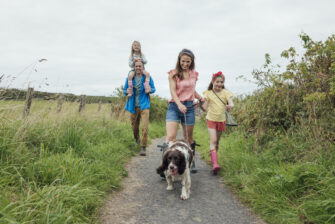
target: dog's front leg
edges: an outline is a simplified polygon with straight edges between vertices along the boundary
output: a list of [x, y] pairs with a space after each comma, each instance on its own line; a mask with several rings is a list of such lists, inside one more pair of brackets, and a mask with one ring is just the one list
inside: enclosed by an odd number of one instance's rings
[[190, 185], [189, 186], [189, 181], [187, 177], [188, 175], [184, 173], [184, 177], [182, 179], [182, 183], [181, 181], [182, 186], [182, 190], [180, 198], [183, 200], [185, 200], [189, 198], [189, 189], [187, 189]]
[[189, 199], [190, 196], [191, 180], [190, 172], [186, 172], [186, 176], [185, 180], [186, 179], [185, 184], [186, 192]]
[[166, 190], [173, 190], [174, 188], [172, 179], [171, 175], [166, 175], [166, 178], [168, 186], [167, 186]]

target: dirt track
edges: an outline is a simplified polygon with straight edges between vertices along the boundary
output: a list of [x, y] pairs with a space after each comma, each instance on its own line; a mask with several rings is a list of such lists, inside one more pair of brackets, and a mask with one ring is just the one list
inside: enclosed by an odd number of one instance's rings
[[135, 156], [127, 166], [128, 173], [128, 177], [123, 180], [123, 190], [112, 194], [106, 204], [101, 213], [101, 222], [107, 224], [185, 224], [203, 223], [210, 224], [262, 224], [266, 223], [254, 215], [233, 196], [229, 189], [225, 187], [218, 177], [210, 175], [210, 167], [196, 155], [196, 164], [199, 172], [191, 175], [192, 186], [190, 199], [184, 201], [180, 199], [181, 187], [180, 183], [175, 184], [175, 188], [172, 192], [166, 190], [167, 185], [165, 180], [162, 180], [155, 172], [156, 167], [161, 163], [161, 152], [156, 148], [157, 144], [162, 144], [165, 138], [152, 140], [152, 145], [148, 148], [147, 157]]

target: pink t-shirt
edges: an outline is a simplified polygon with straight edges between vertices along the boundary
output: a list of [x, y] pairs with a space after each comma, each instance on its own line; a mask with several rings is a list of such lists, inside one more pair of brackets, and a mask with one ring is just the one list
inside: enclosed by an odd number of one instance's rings
[[[180, 101], [193, 101], [195, 97], [195, 89], [196, 83], [198, 79], [198, 72], [197, 72], [194, 70], [190, 70], [189, 73], [189, 78], [181, 80], [177, 77], [179, 76], [174, 76], [174, 78], [176, 82], [176, 93]], [[168, 72], [169, 74], [174, 73], [176, 73], [176, 70], [170, 70], [172, 71]], [[168, 101], [170, 102], [174, 102], [173, 98]]]

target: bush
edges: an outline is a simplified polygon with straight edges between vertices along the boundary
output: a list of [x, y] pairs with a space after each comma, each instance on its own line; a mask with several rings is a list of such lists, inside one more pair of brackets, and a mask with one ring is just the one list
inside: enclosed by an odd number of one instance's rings
[[[335, 55], [335, 35], [330, 36], [325, 42], [313, 42], [306, 33], [300, 35], [305, 51], [300, 60], [293, 47], [283, 52], [282, 56], [290, 60], [285, 71], [280, 72], [279, 66], [273, 66], [269, 55], [265, 56], [266, 62], [262, 69], [253, 71], [253, 75], [260, 88], [251, 95], [234, 99], [236, 105], [232, 111], [240, 125], [237, 129], [228, 127], [228, 132], [224, 134], [220, 143], [219, 158], [219, 163], [223, 168], [222, 174], [226, 183], [231, 186], [237, 191], [242, 200], [250, 204], [268, 223], [335, 223], [335, 152]], [[205, 159], [209, 160], [208, 150], [209, 138], [204, 122], [196, 125], [194, 137], [203, 145], [200, 150]]]
[[266, 132], [281, 131], [288, 131], [296, 126], [303, 126], [311, 132], [313, 138], [317, 138], [329, 140], [335, 140], [335, 122], [329, 122], [329, 120], [334, 120], [335, 112], [333, 109], [335, 106], [335, 35], [330, 36], [325, 42], [315, 42], [311, 40], [309, 36], [304, 33], [300, 35], [305, 52], [300, 61], [297, 60], [298, 56], [294, 48], [283, 51], [282, 56], [290, 60], [284, 72], [279, 72], [278, 66], [272, 66], [269, 54], [265, 56], [266, 62], [262, 69], [253, 71], [253, 75], [260, 89], [256, 91], [253, 95], [245, 98], [236, 100], [237, 105], [233, 112], [239, 121], [247, 131], [255, 133], [259, 136]]

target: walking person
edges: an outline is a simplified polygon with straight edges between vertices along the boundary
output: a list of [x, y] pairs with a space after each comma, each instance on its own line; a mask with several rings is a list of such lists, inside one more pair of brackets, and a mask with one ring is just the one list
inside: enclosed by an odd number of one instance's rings
[[208, 112], [206, 117], [208, 130], [210, 137], [210, 147], [209, 145], [212, 167], [212, 171], [215, 176], [220, 169], [218, 162], [217, 151], [218, 153], [220, 138], [222, 133], [226, 128], [226, 120], [225, 111], [227, 110], [229, 111], [234, 105], [232, 99], [233, 93], [225, 89], [224, 82], [225, 82], [225, 78], [221, 71], [212, 75], [212, 79], [208, 87], [208, 90], [204, 91], [203, 93], [205, 101], [201, 106]]
[[[151, 77], [149, 81], [148, 92], [145, 91], [144, 85], [146, 76], [143, 72], [143, 62], [140, 60], [136, 60], [134, 66], [134, 70], [135, 74], [132, 81], [132, 86], [127, 85], [129, 81], [127, 77], [124, 87], [124, 94], [127, 95], [131, 92], [134, 93], [128, 99], [125, 108], [125, 110], [129, 111], [131, 114], [130, 118], [135, 141], [140, 144], [142, 148], [140, 153], [141, 157], [146, 155], [146, 151], [148, 136], [149, 117], [150, 105], [150, 99], [149, 94], [154, 93], [155, 89], [154, 83]], [[142, 123], [142, 138], [140, 141], [139, 130], [139, 126], [141, 121]]]
[[[181, 123], [183, 132], [184, 139], [188, 142], [192, 149], [194, 156], [195, 154], [195, 148], [196, 144], [193, 140], [193, 130], [195, 122], [195, 116], [193, 104], [194, 99], [196, 98], [200, 101], [203, 101], [203, 98], [197, 93], [195, 89], [198, 78], [198, 72], [195, 71], [195, 58], [193, 52], [187, 49], [184, 49], [179, 53], [175, 69], [168, 72], [169, 86], [171, 95], [166, 116], [166, 142], [164, 145], [167, 149], [167, 144], [171, 141], [177, 140], [176, 139], [178, 128], [179, 123]], [[194, 173], [196, 172], [194, 159], [191, 166], [191, 172]]]

